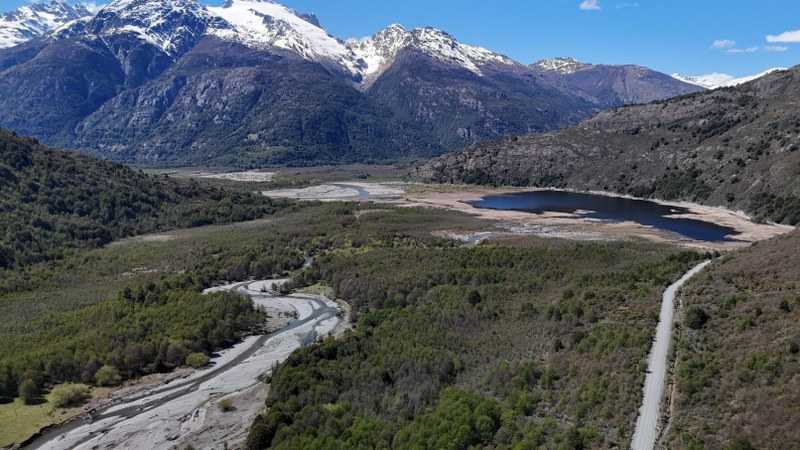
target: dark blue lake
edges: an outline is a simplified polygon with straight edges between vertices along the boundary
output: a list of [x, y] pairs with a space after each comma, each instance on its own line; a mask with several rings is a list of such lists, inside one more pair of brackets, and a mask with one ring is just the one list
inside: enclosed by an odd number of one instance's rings
[[688, 218], [672, 217], [690, 212], [687, 208], [664, 205], [650, 201], [600, 195], [546, 190], [489, 196], [469, 204], [475, 207], [484, 209], [509, 210], [536, 213], [554, 212], [576, 214], [581, 217], [616, 222], [629, 221], [676, 233], [691, 239], [714, 242], [730, 241], [732, 236], [737, 234], [734, 229], [709, 222]]

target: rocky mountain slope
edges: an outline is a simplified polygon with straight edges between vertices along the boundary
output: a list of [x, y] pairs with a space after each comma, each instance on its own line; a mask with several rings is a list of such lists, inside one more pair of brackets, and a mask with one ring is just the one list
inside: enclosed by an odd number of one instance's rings
[[681, 199], [745, 210], [760, 218], [793, 224], [800, 223], [800, 100], [800, 67], [786, 71], [776, 72], [741, 86], [699, 93], [644, 105], [631, 106], [601, 113], [577, 126], [559, 132], [510, 138], [474, 146], [461, 153], [448, 154], [416, 170], [417, 177], [435, 181], [589, 189], [596, 189], [673, 200]]
[[[50, 144], [80, 149], [116, 161], [161, 164], [223, 164], [308, 163], [382, 160], [432, 155], [500, 136], [551, 130], [573, 124], [613, 104], [600, 96], [576, 92], [538, 77], [536, 71], [495, 52], [462, 43], [443, 31], [431, 28], [408, 30], [395, 24], [366, 39], [344, 41], [328, 34], [313, 15], [302, 14], [268, 0], [232, 0], [219, 7], [207, 7], [194, 0], [115, 0], [95, 14], [72, 21], [49, 34], [0, 51], [0, 124]], [[640, 101], [636, 96], [620, 97], [619, 102]]]
[[0, 48], [12, 47], [36, 38], [44, 36], [64, 25], [75, 20], [93, 15], [88, 7], [82, 4], [71, 5], [63, 0], [50, 0], [46, 2], [32, 2], [7, 13], [0, 15]]
[[646, 103], [656, 100], [661, 100], [704, 90], [704, 88], [644, 67], [632, 65], [616, 65], [588, 64], [580, 62], [572, 58], [555, 58], [534, 63], [531, 67], [542, 80], [566, 92], [577, 94], [588, 101], [605, 109], [631, 104]]

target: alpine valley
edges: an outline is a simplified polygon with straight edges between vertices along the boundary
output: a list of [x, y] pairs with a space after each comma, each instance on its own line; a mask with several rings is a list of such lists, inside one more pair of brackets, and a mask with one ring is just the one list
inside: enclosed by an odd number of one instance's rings
[[567, 59], [548, 60], [527, 66], [495, 52], [460, 42], [446, 32], [432, 28], [407, 29], [394, 24], [367, 38], [343, 40], [329, 35], [315, 16], [300, 13], [268, 0], [230, 0], [221, 7], [207, 7], [194, 0], [115, 0], [95, 13], [54, 0], [46, 4], [29, 5], [7, 15], [0, 24], [3, 48], [0, 52], [0, 125], [51, 145], [79, 149], [105, 159], [142, 164], [218, 164], [259, 165], [271, 163], [311, 164], [315, 163], [393, 160], [435, 155], [474, 143], [503, 136], [553, 130], [576, 123], [604, 109], [695, 92], [705, 89], [641, 67], [590, 65]]
[[[761, 2], [691, 2], [691, 18], [675, 2], [591, 0], [484, 2], [411, 0], [402, 2], [284, 0], [324, 8], [340, 34], [372, 34], [362, 38], [333, 37], [316, 16], [267, 0], [105, 0], [101, 6], [76, 0], [4, 0], [0, 20], [0, 450], [621, 450], [800, 450], [800, 76], [792, 58], [800, 46], [797, 0]], [[518, 57], [465, 43], [442, 29], [391, 24], [397, 18], [478, 35]], [[564, 52], [597, 61], [640, 62], [704, 75], [668, 75], [636, 64], [608, 65], [564, 57], [534, 60]]]

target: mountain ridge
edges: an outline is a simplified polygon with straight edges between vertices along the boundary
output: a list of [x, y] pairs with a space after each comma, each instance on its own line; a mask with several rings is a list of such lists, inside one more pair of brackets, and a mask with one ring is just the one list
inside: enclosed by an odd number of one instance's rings
[[581, 62], [574, 58], [564, 57], [538, 61], [529, 67], [545, 82], [566, 92], [576, 93], [585, 99], [605, 109], [632, 104], [646, 103], [701, 91], [700, 87], [642, 66], [629, 64], [621, 65], [593, 64]]
[[343, 41], [320, 28], [318, 19], [270, 1], [232, 0], [220, 7], [207, 7], [194, 0], [118, 0], [101, 8], [96, 15], [70, 22], [50, 34], [0, 52], [0, 125], [43, 140], [47, 144], [81, 149], [99, 157], [145, 164], [302, 164], [368, 161], [425, 157], [500, 136], [552, 130], [575, 123], [609, 107], [684, 93], [682, 82], [670, 79], [670, 89], [652, 89], [650, 79], [639, 86], [622, 77], [625, 88], [656, 92], [648, 96], [586, 93], [538, 75], [533, 69], [496, 52], [463, 43], [444, 31], [429, 27], [408, 30], [395, 24], [366, 39]]
[[50, 0], [46, 2], [34, 2], [21, 6], [14, 10], [0, 15], [0, 48], [6, 48], [15, 46], [36, 38], [41, 37], [75, 20], [93, 15], [88, 7], [80, 3], [72, 5], [63, 0]]

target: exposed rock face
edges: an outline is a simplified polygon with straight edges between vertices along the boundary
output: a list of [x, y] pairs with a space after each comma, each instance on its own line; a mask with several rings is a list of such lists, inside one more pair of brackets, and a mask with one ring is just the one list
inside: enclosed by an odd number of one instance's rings
[[789, 223], [800, 223], [800, 68], [777, 72], [738, 87], [715, 90], [644, 105], [631, 106], [601, 113], [577, 126], [557, 132], [511, 138], [475, 145], [463, 152], [446, 155], [419, 168], [416, 173], [419, 178], [433, 181], [608, 190], [645, 197], [688, 200], [746, 210], [760, 218]]

